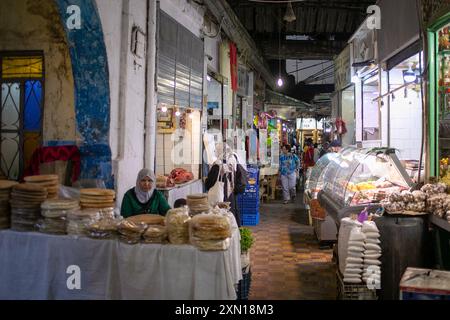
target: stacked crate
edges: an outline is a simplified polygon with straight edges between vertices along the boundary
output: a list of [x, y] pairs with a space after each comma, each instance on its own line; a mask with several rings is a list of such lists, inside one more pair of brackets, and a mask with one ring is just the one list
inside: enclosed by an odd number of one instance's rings
[[248, 180], [246, 188], [244, 193], [238, 195], [237, 200], [238, 209], [240, 210], [240, 214], [243, 226], [256, 226], [259, 222], [259, 170], [257, 167], [249, 166], [247, 167], [248, 175]]

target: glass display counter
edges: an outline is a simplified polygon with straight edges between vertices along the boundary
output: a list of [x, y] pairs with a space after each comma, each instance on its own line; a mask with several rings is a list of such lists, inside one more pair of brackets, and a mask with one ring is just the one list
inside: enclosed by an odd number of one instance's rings
[[324, 183], [323, 188], [318, 195], [318, 199], [321, 206], [334, 218], [337, 223], [344, 217], [348, 216], [352, 213], [358, 213], [368, 206], [371, 212], [379, 208], [379, 202], [387, 197], [390, 193], [398, 191], [409, 190], [415, 185], [401, 164], [395, 153], [394, 149], [385, 148], [359, 149], [353, 147], [349, 147], [342, 150], [333, 157], [323, 171], [322, 178]]

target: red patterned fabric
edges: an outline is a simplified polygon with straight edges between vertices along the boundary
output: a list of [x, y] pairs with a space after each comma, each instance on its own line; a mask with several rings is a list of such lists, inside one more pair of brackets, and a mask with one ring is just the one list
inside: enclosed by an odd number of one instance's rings
[[231, 85], [232, 91], [237, 91], [238, 89], [238, 71], [237, 54], [237, 50], [236, 45], [232, 42], [230, 40], [229, 44], [230, 52], [230, 57], [231, 77]]
[[72, 161], [73, 166], [72, 175], [72, 182], [76, 182], [80, 174], [80, 154], [79, 150], [77, 146], [54, 146], [50, 147], [40, 147], [36, 149], [32, 156], [29, 167], [24, 171], [24, 177], [32, 175], [40, 175], [39, 168], [40, 164], [49, 162], [58, 161]]

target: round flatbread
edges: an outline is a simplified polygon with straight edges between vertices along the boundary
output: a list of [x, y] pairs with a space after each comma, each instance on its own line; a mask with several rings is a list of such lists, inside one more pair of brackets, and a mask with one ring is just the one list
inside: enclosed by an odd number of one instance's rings
[[23, 179], [27, 182], [43, 182], [54, 181], [54, 180], [58, 181], [59, 180], [59, 176], [57, 175], [36, 175], [32, 176], [28, 176]]
[[46, 198], [47, 200], [47, 195], [35, 195], [31, 194], [17, 193], [13, 192], [11, 195], [11, 199], [20, 200], [37, 200], [44, 201]]
[[80, 197], [80, 201], [81, 201], [89, 203], [114, 202], [115, 198], [111, 197], [91, 197], [82, 196]]
[[84, 208], [114, 208], [115, 204], [114, 202], [100, 203], [94, 203], [96, 204], [80, 202], [81, 207]]
[[114, 202], [114, 199], [112, 198], [105, 198], [101, 197], [97, 198], [90, 198], [80, 197], [80, 202], [89, 203], [107, 203]]
[[114, 197], [115, 195], [115, 191], [110, 189], [89, 188], [88, 188], [86, 189], [81, 189], [80, 192], [81, 195], [85, 195], [104, 196], [110, 196]]
[[42, 201], [38, 202], [29, 201], [25, 202], [24, 201], [11, 199], [10, 202], [11, 208], [39, 208], [40, 210], [40, 205]]
[[41, 205], [41, 208], [47, 210], [61, 210], [74, 209], [78, 207], [80, 203], [76, 200], [66, 199], [56, 199], [54, 200], [48, 200], [44, 201]]
[[8, 189], [9, 189], [18, 184], [19, 184], [18, 182], [9, 180], [0, 180], [0, 188], [1, 190]]
[[150, 214], [139, 214], [141, 215], [137, 215], [126, 218], [126, 220], [127, 220], [134, 223], [144, 223], [150, 225], [165, 225], [165, 217], [161, 216], [162, 215]]
[[206, 194], [190, 194], [192, 195], [187, 195], [187, 199], [201, 199], [206, 198], [209, 196]]
[[47, 192], [50, 193], [57, 193], [59, 191], [59, 187], [57, 186], [53, 186], [55, 187], [45, 187], [47, 188]]
[[48, 189], [53, 189], [58, 187], [59, 185], [60, 184], [56, 181], [54, 182], [50, 182], [52, 183], [48, 182], [40, 183], [28, 182], [29, 184], [36, 185], [42, 187], [44, 187]]
[[25, 183], [23, 184], [19, 184], [14, 186], [13, 189], [15, 191], [25, 191], [28, 193], [45, 193], [47, 192], [46, 188], [33, 184]]

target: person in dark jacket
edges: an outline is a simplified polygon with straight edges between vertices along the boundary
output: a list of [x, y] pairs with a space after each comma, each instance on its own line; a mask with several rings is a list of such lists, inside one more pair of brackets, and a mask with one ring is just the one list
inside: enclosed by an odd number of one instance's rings
[[215, 184], [220, 173], [221, 181], [224, 181], [224, 202], [230, 202], [230, 210], [233, 214], [239, 227], [241, 226], [241, 220], [239, 208], [237, 207], [236, 195], [244, 192], [247, 182], [248, 177], [246, 169], [246, 164], [240, 160], [240, 158], [237, 154], [232, 152], [231, 148], [226, 144], [218, 143], [216, 146], [216, 152], [217, 160], [214, 162], [209, 171], [205, 183], [206, 190], [211, 189]]

